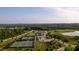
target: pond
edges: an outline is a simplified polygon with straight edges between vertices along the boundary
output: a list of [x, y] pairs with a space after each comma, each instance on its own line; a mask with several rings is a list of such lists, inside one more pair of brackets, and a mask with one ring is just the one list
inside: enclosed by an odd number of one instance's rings
[[75, 31], [73, 32], [68, 32], [62, 33], [63, 35], [70, 36], [79, 36], [79, 31]]

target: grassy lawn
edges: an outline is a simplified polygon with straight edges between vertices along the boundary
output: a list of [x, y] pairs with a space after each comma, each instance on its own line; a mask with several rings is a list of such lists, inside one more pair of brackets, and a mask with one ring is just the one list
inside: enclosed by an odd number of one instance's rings
[[2, 49], [8, 45], [9, 45], [15, 41], [12, 39], [6, 39], [6, 41], [0, 42], [0, 49]]

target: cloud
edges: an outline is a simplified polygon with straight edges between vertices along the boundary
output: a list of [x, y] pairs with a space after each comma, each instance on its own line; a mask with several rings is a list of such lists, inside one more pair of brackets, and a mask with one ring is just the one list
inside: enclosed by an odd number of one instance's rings
[[79, 23], [79, 8], [49, 8], [49, 9], [52, 13], [52, 10], [55, 10], [56, 18], [54, 21], [52, 18], [52, 22], [55, 21], [53, 22], [62, 23]]
[[[37, 14], [30, 15], [30, 17], [32, 21], [32, 23], [79, 23], [79, 8], [66, 8], [68, 7], [62, 8], [64, 7], [60, 8], [57, 8], [53, 7], [55, 8], [49, 7], [51, 8], [43, 8], [44, 10], [48, 12], [48, 14], [41, 14], [37, 13]], [[30, 21], [29, 20], [29, 22], [30, 22]]]

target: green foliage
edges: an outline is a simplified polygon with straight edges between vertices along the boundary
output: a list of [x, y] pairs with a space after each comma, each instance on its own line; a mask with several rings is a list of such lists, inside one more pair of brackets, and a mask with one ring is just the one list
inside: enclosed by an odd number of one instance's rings
[[[66, 31], [62, 30], [64, 31], [60, 30], [55, 30], [53, 31], [51, 33], [51, 31], [48, 33], [50, 36], [56, 39], [61, 40], [64, 42], [71, 43], [69, 42], [74, 42], [72, 43], [77, 42], [75, 43], [76, 45], [79, 41], [79, 37], [77, 36], [66, 36], [61, 34], [61, 33]], [[68, 31], [68, 30], [67, 29], [67, 31]], [[70, 31], [70, 30], [69, 29], [69, 31]], [[72, 31], [72, 30], [71, 29], [71, 31]]]
[[74, 48], [70, 46], [66, 47], [65, 46], [65, 51], [74, 51]]
[[8, 47], [12, 42], [13, 44], [14, 40], [9, 39], [5, 39], [7, 40], [0, 43], [0, 48], [3, 48], [7, 46]]
[[20, 28], [14, 29], [16, 28], [12, 29], [7, 28], [5, 29], [0, 29], [0, 38], [1, 42], [3, 42], [3, 38], [4, 39], [16, 36], [17, 35], [24, 33], [24, 29], [18, 29]]

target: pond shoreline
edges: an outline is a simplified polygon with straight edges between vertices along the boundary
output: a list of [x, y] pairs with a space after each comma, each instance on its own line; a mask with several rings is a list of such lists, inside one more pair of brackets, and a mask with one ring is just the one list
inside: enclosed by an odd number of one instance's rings
[[71, 36], [79, 36], [79, 31], [75, 31], [73, 32], [68, 32], [62, 33], [62, 35]]

